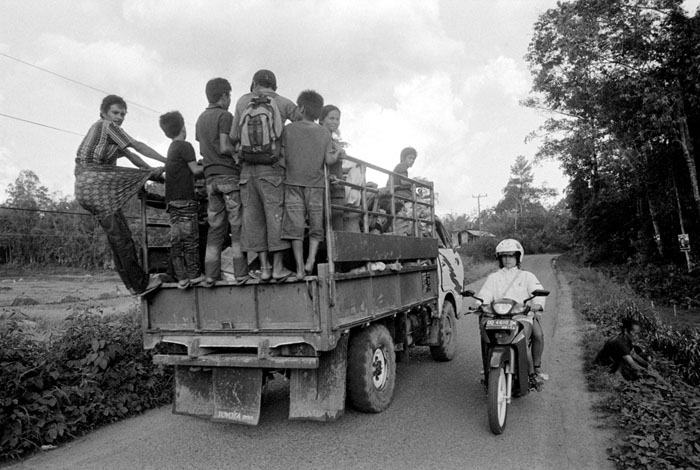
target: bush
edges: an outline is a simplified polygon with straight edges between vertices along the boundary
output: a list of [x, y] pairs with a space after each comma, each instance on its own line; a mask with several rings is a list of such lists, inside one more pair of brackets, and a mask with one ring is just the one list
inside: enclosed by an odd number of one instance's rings
[[457, 251], [464, 257], [471, 258], [474, 262], [479, 263], [489, 261], [493, 262], [495, 259], [495, 248], [500, 240], [492, 237], [483, 237], [475, 239], [473, 243], [462, 245]]
[[638, 295], [668, 304], [675, 303], [680, 306], [690, 308], [700, 306], [700, 271], [697, 270], [691, 273], [674, 265], [659, 266], [650, 264], [628, 264], [630, 265], [609, 267], [605, 270], [617, 281], [628, 284]]
[[56, 444], [85, 433], [95, 428], [170, 402], [172, 398], [172, 369], [152, 364], [153, 352], [143, 350], [140, 314], [134, 311], [126, 315], [103, 316], [91, 313], [80, 313], [73, 315], [66, 320], [64, 332], [55, 338], [37, 339], [33, 331], [16, 322], [9, 322], [0, 329], [0, 363], [4, 365], [0, 371], [0, 420], [3, 424], [0, 434], [0, 461], [16, 458], [48, 444]]
[[[596, 328], [584, 332], [585, 364], [589, 386], [595, 390], [609, 392], [602, 407], [617, 419], [619, 425], [624, 431], [615, 446], [610, 449], [610, 457], [620, 469], [661, 468], [700, 468], [700, 412], [697, 387], [700, 383], [700, 333], [697, 329], [678, 331], [660, 321], [646, 303], [636, 299], [628, 287], [616, 283], [597, 270], [575, 267], [563, 256], [556, 265], [564, 269], [572, 285], [574, 306], [587, 320], [596, 324]], [[621, 320], [631, 316], [641, 321], [643, 330], [640, 345], [654, 356], [654, 365], [662, 379], [646, 377], [633, 382], [627, 382], [619, 376], [604, 373], [604, 368], [595, 366], [592, 362], [604, 339], [619, 333]], [[588, 301], [593, 298], [600, 299], [594, 303]]]

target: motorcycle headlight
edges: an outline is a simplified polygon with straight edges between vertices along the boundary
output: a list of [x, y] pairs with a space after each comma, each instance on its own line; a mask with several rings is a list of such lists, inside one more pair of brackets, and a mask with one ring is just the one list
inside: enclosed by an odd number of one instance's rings
[[511, 313], [515, 313], [513, 314], [520, 313], [524, 313], [526, 309], [524, 305], [522, 304], [518, 304], [514, 305]]
[[513, 304], [507, 303], [493, 303], [493, 309], [495, 313], [500, 314], [506, 314], [510, 312], [512, 305]]

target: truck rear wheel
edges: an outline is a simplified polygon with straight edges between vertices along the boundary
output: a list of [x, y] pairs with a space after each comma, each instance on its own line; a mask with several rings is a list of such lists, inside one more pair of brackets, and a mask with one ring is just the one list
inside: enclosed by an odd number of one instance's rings
[[434, 360], [439, 361], [449, 361], [454, 358], [456, 351], [456, 339], [455, 335], [456, 319], [453, 304], [448, 300], [444, 300], [439, 326], [438, 339], [438, 345], [429, 347], [431, 354]]
[[387, 328], [379, 324], [373, 324], [359, 332], [351, 338], [349, 347], [347, 373], [347, 388], [348, 398], [352, 406], [360, 411], [377, 413], [386, 409], [391, 402], [394, 390], [396, 370], [395, 353], [393, 341]]

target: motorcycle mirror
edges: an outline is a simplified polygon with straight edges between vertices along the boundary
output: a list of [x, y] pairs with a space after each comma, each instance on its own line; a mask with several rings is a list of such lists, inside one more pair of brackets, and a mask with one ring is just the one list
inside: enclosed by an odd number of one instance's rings
[[550, 291], [542, 289], [538, 289], [534, 291], [530, 294], [534, 297], [545, 297], [549, 295]]
[[470, 290], [466, 290], [461, 293], [462, 298], [463, 297], [474, 297], [475, 293], [474, 291]]

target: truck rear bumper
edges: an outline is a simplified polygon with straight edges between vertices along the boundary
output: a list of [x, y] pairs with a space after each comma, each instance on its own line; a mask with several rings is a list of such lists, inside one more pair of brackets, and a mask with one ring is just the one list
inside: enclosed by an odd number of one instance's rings
[[258, 357], [253, 355], [235, 354], [212, 354], [195, 358], [183, 355], [155, 355], [153, 359], [155, 364], [201, 367], [235, 367], [246, 368], [299, 369], [317, 369], [319, 366], [319, 357], [284, 357], [274, 356]]

